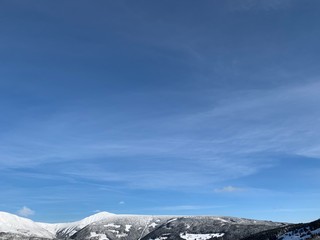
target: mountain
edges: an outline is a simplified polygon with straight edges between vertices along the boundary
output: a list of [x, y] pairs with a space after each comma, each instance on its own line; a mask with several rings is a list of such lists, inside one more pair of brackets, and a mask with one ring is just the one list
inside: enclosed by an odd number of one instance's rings
[[117, 215], [105, 220], [91, 224], [74, 234], [71, 238], [75, 240], [94, 239], [105, 240], [110, 239], [135, 240], [139, 239], [144, 240], [171, 240], [175, 239], [200, 240], [212, 239], [235, 240], [243, 238], [258, 232], [286, 225], [282, 223], [276, 223], [268, 221], [259, 221], [246, 219], [226, 217], [194, 216], [172, 217], [174, 216], [153, 216]]
[[107, 212], [100, 212], [98, 213], [83, 219], [79, 221], [66, 223], [49, 224], [47, 223], [37, 223], [37, 224], [46, 229], [52, 234], [56, 237], [62, 239], [67, 238], [71, 236], [81, 229], [90, 224], [96, 222], [103, 220], [115, 215], [111, 213]]
[[88, 217], [76, 222], [62, 223], [53, 224], [47, 223], [33, 222], [32, 220], [14, 215], [9, 213], [4, 212], [0, 212], [0, 240], [5, 239], [13, 239], [11, 240], [20, 239], [30, 239], [34, 240], [41, 239], [67, 239], [81, 229], [90, 224], [107, 218], [114, 215], [114, 214], [106, 212], [101, 212]]
[[[132, 215], [118, 215], [106, 212], [102, 212], [88, 217], [76, 222], [51, 224], [35, 222], [29, 219], [23, 218], [4, 212], [0, 212], [0, 240], [62, 240], [159, 240], [170, 240], [174, 239], [199, 240], [219, 239], [224, 240], [239, 240], [261, 232], [268, 232], [277, 229], [287, 229], [296, 225], [291, 225], [267, 221], [260, 221], [240, 218], [226, 217], [198, 216], [154, 216]], [[256, 240], [261, 238], [249, 239]]]
[[[51, 239], [55, 237], [56, 236], [49, 231], [41, 226], [40, 224], [36, 223], [29, 219], [20, 217], [17, 216], [9, 213], [4, 212], [0, 212], [0, 239], [12, 239], [8, 237], [10, 237], [16, 234], [16, 238], [12, 238], [13, 239], [20, 239], [17, 237], [26, 237], [44, 239]], [[6, 235], [8, 238], [5, 238]]]
[[116, 215], [107, 219], [88, 225], [84, 228], [79, 231], [70, 238], [77, 240], [90, 239], [95, 239], [104, 240], [109, 239], [111, 240], [116, 239], [120, 239], [124, 240], [129, 239], [140, 239], [149, 233], [153, 231], [159, 226], [171, 220], [173, 216], [154, 216], [132, 215]]
[[320, 219], [318, 220], [310, 223], [298, 224], [294, 224], [287, 226], [280, 227], [275, 229], [265, 231], [255, 234], [244, 239], [242, 240], [320, 240]]
[[214, 239], [233, 240], [240, 239], [265, 230], [285, 225], [282, 223], [276, 223], [268, 221], [258, 221], [254, 220], [230, 217], [218, 217], [202, 216], [196, 217], [192, 217], [181, 217], [173, 219], [162, 225], [144, 237], [143, 240], [149, 240], [158, 238], [163, 239], [169, 240], [178, 239], [185, 239], [189, 240], [198, 239]]

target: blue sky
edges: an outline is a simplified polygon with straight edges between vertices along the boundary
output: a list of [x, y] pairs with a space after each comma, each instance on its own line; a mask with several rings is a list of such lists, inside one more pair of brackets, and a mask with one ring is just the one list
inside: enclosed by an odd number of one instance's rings
[[0, 73], [0, 209], [29, 217], [34, 220], [51, 222], [76, 220], [99, 211], [136, 214], [226, 215], [279, 221], [300, 222], [319, 218], [320, 176], [320, 54], [319, 1], [286, 0], [202, 1], [34, 1], [3, 0], [0, 4]]

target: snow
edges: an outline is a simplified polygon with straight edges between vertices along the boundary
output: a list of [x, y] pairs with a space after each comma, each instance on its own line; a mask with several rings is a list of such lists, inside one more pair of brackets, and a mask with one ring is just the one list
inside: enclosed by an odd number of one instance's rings
[[94, 238], [98, 237], [99, 240], [109, 240], [105, 234], [99, 234], [95, 232], [91, 232], [90, 234], [90, 238]]
[[29, 219], [21, 217], [8, 213], [4, 212], [0, 212], [0, 232], [12, 233], [21, 234], [28, 236], [34, 236], [46, 238], [53, 238], [54, 235], [38, 224]]
[[117, 239], [118, 238], [126, 237], [129, 235], [126, 233], [118, 233], [120, 234], [116, 234]]
[[112, 229], [108, 229], [107, 231], [117, 234], [121, 233], [117, 230]]
[[92, 215], [77, 222], [74, 223], [78, 223], [78, 226], [82, 227], [80, 228], [87, 226], [87, 225], [92, 223], [95, 222], [103, 220], [112, 217], [110, 216], [115, 216], [115, 214], [107, 212], [99, 212], [99, 213]]
[[165, 240], [169, 237], [163, 236], [153, 239], [150, 240]]
[[177, 218], [174, 218], [168, 221], [166, 222], [169, 223], [177, 220]]
[[133, 225], [125, 225], [125, 231], [128, 232], [129, 232], [132, 226]]
[[119, 228], [122, 226], [118, 225], [117, 225], [113, 223], [109, 223], [103, 226], [106, 227], [110, 227]]
[[320, 228], [317, 229], [312, 231], [308, 230], [311, 229], [308, 227], [306, 231], [303, 229], [299, 229], [295, 231], [291, 231], [284, 234], [278, 237], [278, 240], [307, 240], [312, 238], [311, 234], [320, 234]]
[[149, 227], [155, 228], [158, 224], [154, 222], [150, 224]]
[[192, 234], [184, 233], [180, 233], [180, 237], [187, 240], [205, 240], [213, 238], [218, 238], [223, 236], [225, 234], [223, 233], [217, 233], [201, 234]]
[[79, 221], [66, 223], [49, 224], [45, 223], [37, 223], [41, 226], [46, 229], [54, 235], [58, 232], [62, 232], [68, 236], [72, 236], [74, 233], [90, 224], [107, 219], [113, 216], [115, 216], [116, 215], [108, 212], [100, 212], [98, 213], [90, 216]]
[[[216, 219], [222, 222], [228, 222], [228, 221], [219, 217]], [[254, 223], [256, 223], [255, 220]]]

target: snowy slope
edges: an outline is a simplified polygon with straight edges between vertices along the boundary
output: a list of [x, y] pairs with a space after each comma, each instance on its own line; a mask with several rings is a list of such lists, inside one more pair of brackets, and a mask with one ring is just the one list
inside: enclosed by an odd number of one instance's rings
[[52, 238], [55, 236], [54, 235], [37, 223], [36, 223], [29, 219], [20, 217], [9, 213], [4, 212], [0, 212], [0, 232], [9, 233], [20, 234], [25, 236], [47, 238]]
[[90, 216], [79, 221], [66, 223], [49, 224], [47, 223], [38, 223], [39, 225], [48, 230], [51, 234], [56, 235], [62, 237], [69, 237], [71, 236], [78, 231], [88, 225], [92, 223], [107, 219], [113, 216], [115, 216], [116, 215], [108, 212], [100, 212], [98, 213]]
[[203, 240], [212, 239], [234, 240], [238, 240], [256, 233], [270, 229], [273, 229], [284, 225], [283, 223], [279, 223], [267, 221], [262, 221], [230, 217], [197, 216], [184, 216], [171, 219], [158, 227], [153, 231], [144, 236], [141, 240], [180, 240], [184, 239], [189, 240]]
[[315, 236], [319, 236], [320, 234], [320, 228], [313, 230], [310, 229], [310, 227], [306, 227], [306, 228], [295, 229], [294, 231], [290, 231], [278, 237], [278, 240], [306, 240], [311, 239]]
[[278, 228], [271, 230], [258, 233], [242, 240], [268, 240], [272, 239], [279, 240], [313, 240], [320, 239], [320, 219], [309, 223], [299, 224], [294, 224]]
[[107, 240], [105, 239], [112, 240], [116, 239], [127, 240], [135, 240], [140, 239], [147, 234], [154, 230], [158, 227], [165, 223], [173, 217], [171, 216], [161, 216], [139, 215], [124, 215], [116, 215], [104, 220], [90, 224], [72, 236], [73, 239], [78, 240], [94, 240]]

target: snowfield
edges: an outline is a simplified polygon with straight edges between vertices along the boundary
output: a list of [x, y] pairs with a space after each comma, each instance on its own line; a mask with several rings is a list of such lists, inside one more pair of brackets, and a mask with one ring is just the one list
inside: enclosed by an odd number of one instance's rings
[[187, 240], [207, 240], [209, 239], [222, 237], [225, 234], [223, 233], [217, 233], [201, 234], [194, 234], [182, 233], [181, 232], [180, 237]]

